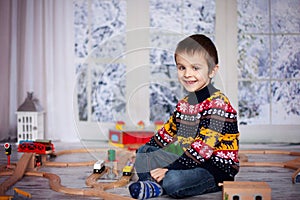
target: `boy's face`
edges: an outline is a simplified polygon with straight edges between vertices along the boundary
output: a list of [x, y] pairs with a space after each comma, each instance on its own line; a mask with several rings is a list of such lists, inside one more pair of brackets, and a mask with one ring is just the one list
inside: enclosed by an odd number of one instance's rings
[[210, 79], [213, 77], [217, 70], [218, 66], [214, 68], [210, 74], [207, 62], [203, 55], [199, 53], [189, 54], [185, 53], [187, 52], [182, 52], [176, 55], [177, 72], [178, 78], [179, 81], [188, 92], [194, 92], [200, 90], [206, 86], [210, 83]]

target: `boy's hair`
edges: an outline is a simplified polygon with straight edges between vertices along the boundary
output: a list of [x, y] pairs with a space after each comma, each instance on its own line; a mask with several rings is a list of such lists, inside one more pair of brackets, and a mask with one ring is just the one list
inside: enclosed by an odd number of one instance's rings
[[214, 44], [209, 38], [204, 35], [200, 34], [196, 34], [194, 35], [188, 36], [188, 37], [179, 42], [175, 51], [175, 62], [176, 60], [176, 56], [180, 53], [186, 52], [187, 54], [191, 54], [198, 53], [203, 54], [203, 55], [206, 60], [208, 64], [209, 72], [218, 64], [218, 55], [217, 50]]

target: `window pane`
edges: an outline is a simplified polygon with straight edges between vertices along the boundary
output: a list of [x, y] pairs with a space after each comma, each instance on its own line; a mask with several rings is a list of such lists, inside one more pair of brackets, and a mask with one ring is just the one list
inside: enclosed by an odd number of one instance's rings
[[289, 125], [299, 123], [300, 113], [299, 95], [300, 93], [299, 87], [300, 81], [300, 21], [299, 10], [300, 0], [290, 0], [286, 1], [278, 0], [238, 0], [238, 62], [238, 68], [239, 72], [238, 77], [239, 93], [238, 97], [239, 105], [239, 112], [242, 123], [253, 124], [280, 124]]

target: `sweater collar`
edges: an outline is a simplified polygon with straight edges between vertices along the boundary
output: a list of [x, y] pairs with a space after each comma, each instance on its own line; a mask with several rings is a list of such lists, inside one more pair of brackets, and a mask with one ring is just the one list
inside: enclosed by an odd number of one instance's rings
[[192, 92], [188, 94], [188, 103], [193, 105], [196, 104], [197, 104], [203, 101], [208, 98], [214, 93], [218, 91], [219, 91], [219, 90], [215, 88], [212, 84], [210, 84], [208, 85], [202, 89], [198, 91]]

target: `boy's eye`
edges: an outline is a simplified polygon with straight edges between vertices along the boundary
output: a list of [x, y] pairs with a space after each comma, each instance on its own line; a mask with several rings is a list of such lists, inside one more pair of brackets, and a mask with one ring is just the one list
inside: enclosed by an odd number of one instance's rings
[[185, 70], [185, 67], [181, 65], [179, 65], [178, 64], [177, 69], [181, 71]]
[[200, 67], [198, 66], [193, 66], [193, 70], [196, 71], [200, 69]]

